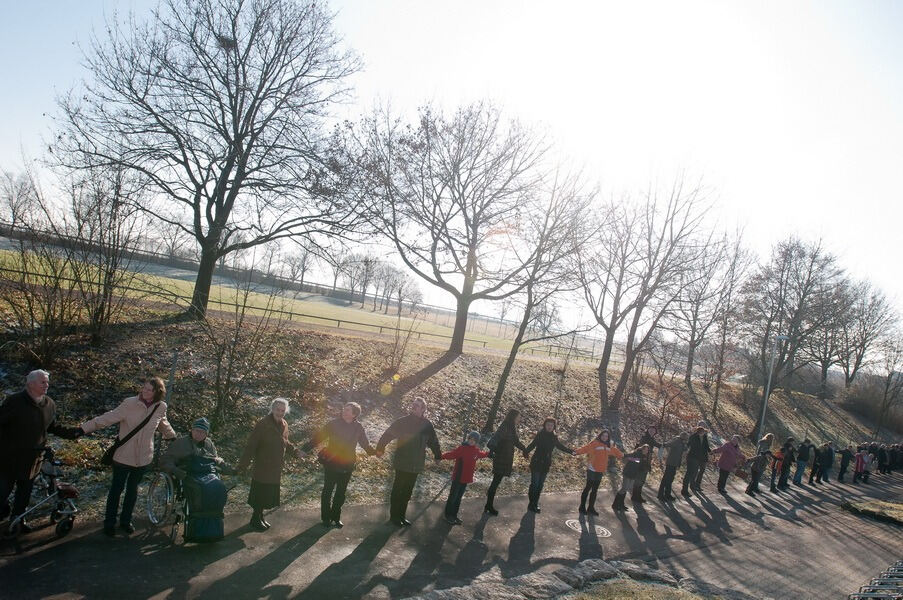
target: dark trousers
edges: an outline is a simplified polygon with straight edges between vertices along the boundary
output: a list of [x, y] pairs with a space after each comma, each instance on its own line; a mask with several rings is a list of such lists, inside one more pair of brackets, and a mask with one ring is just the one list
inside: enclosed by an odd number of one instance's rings
[[[4, 476], [0, 476], [0, 521], [7, 515], [10, 514], [14, 517], [23, 513], [27, 508], [32, 493], [33, 479], [15, 479]], [[15, 492], [13, 505], [11, 514], [8, 498], [15, 486]]]
[[658, 491], [658, 498], [668, 498], [673, 496], [671, 489], [678, 467], [673, 465], [667, 465], [663, 474]]
[[413, 472], [408, 472], [396, 470], [391, 493], [390, 504], [390, 518], [393, 520], [405, 519], [407, 507], [411, 497], [419, 473]]
[[687, 457], [687, 466], [682, 486], [682, 491], [687, 493], [688, 486], [693, 489], [698, 489], [700, 487], [701, 476], [705, 462], [703, 460]]
[[813, 481], [821, 482], [821, 469], [819, 465], [815, 464], [814, 463], [810, 471], [809, 483], [812, 485]]
[[717, 488], [719, 492], [723, 492], [727, 489], [725, 487], [730, 471], [719, 468], [719, 476], [718, 481]]
[[786, 460], [782, 467], [780, 474], [778, 485], [779, 489], [786, 489], [788, 486], [788, 480], [790, 476], [790, 464]]
[[838, 473], [838, 482], [842, 483], [845, 475], [848, 469], [848, 464], [841, 463]]
[[340, 520], [342, 507], [346, 497], [346, 490], [352, 474], [351, 471], [340, 471], [324, 468], [324, 484], [321, 496], [321, 520], [326, 521], [336, 521]]
[[467, 484], [453, 479], [450, 489], [448, 498], [445, 507], [445, 516], [451, 518], [456, 518], [460, 508], [461, 501], [466, 490]]
[[104, 523], [104, 527], [114, 527], [116, 523], [120, 497], [125, 488], [125, 494], [119, 519], [120, 524], [125, 525], [131, 524], [133, 511], [137, 498], [137, 489], [142, 478], [147, 469], [147, 466], [136, 467], [114, 464], [111, 485], [107, 499]]
[[504, 476], [504, 475], [498, 473], [494, 473], [492, 481], [487, 492], [487, 496], [486, 507], [493, 507], [494, 499], [498, 488]]
[[586, 483], [581, 496], [581, 507], [586, 508], [588, 503], [588, 508], [593, 509], [596, 501], [598, 491], [602, 478], [603, 474], [598, 472], [587, 470], [586, 475]]
[[750, 472], [750, 480], [746, 490], [747, 493], [758, 493], [759, 491], [758, 485], [762, 474], [760, 471], [752, 470]]
[[701, 489], [704, 474], [707, 466], [708, 459], [707, 457], [701, 460], [699, 464], [699, 468], [696, 475], [695, 486], [697, 489]]
[[531, 481], [528, 492], [529, 504], [532, 506], [537, 507], [547, 474], [547, 472], [531, 471]]

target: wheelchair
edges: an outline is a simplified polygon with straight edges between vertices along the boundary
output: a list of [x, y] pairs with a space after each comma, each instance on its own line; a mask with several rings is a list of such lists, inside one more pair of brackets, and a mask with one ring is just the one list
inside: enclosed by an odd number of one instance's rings
[[178, 536], [179, 525], [182, 524], [184, 529], [190, 509], [188, 500], [184, 492], [182, 482], [163, 470], [155, 470], [151, 476], [147, 491], [145, 507], [147, 518], [153, 528], [163, 530], [170, 528], [169, 534], [170, 540], [174, 543]]
[[54, 450], [49, 447], [35, 449], [43, 451], [43, 460], [40, 471], [33, 482], [32, 497], [35, 502], [23, 513], [12, 519], [2, 533], [2, 537], [6, 539], [15, 539], [21, 531], [21, 523], [37, 514], [50, 508], [49, 514], [51, 523], [56, 524], [55, 531], [57, 537], [64, 537], [72, 530], [78, 509], [75, 502], [79, 495], [77, 488], [71, 484], [57, 481], [63, 474], [60, 467], [63, 463], [55, 458]]

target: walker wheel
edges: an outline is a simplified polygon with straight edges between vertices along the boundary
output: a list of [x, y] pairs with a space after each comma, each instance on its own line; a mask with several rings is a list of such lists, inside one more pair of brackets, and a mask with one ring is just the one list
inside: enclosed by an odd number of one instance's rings
[[8, 540], [15, 539], [20, 532], [21, 526], [21, 521], [17, 521], [10, 524], [2, 530], [2, 537]]

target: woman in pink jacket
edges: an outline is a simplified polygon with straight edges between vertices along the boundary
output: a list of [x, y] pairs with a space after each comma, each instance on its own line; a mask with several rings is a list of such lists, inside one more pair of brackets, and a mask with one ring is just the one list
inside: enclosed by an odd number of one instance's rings
[[127, 533], [133, 533], [132, 514], [137, 498], [137, 488], [148, 466], [153, 460], [153, 438], [155, 430], [161, 430], [164, 439], [175, 439], [175, 432], [166, 418], [167, 405], [163, 400], [166, 392], [163, 380], [158, 377], [151, 377], [146, 380], [138, 396], [126, 398], [114, 409], [81, 424], [81, 428], [86, 434], [114, 425], [119, 424], [118, 439], [122, 439], [138, 426], [150, 415], [148, 422], [124, 444], [117, 449], [113, 456], [113, 476], [107, 500], [104, 524], [104, 534], [114, 536], [120, 497], [124, 488], [125, 494], [119, 519], [120, 528]]
[[746, 460], [739, 447], [740, 437], [734, 434], [730, 440], [712, 452], [720, 455], [717, 465], [719, 469], [719, 476], [717, 488], [719, 493], [726, 494], [726, 483], [729, 475], [737, 465]]

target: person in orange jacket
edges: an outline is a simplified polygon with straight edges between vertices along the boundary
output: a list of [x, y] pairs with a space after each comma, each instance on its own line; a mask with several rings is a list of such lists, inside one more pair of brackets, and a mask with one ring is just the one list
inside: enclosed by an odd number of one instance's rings
[[623, 452], [611, 443], [609, 430], [604, 429], [592, 441], [575, 451], [576, 454], [587, 454], [587, 460], [586, 483], [582, 493], [579, 513], [584, 514], [599, 515], [594, 506], [598, 490], [603, 474], [607, 471], [610, 457], [623, 458]]
[[450, 491], [445, 507], [445, 520], [451, 524], [458, 525], [463, 522], [457, 516], [462, 498], [468, 484], [472, 483], [477, 459], [488, 457], [488, 452], [480, 450], [478, 446], [481, 437], [479, 432], [471, 431], [467, 436], [465, 443], [454, 450], [442, 454], [441, 459], [455, 459]]

